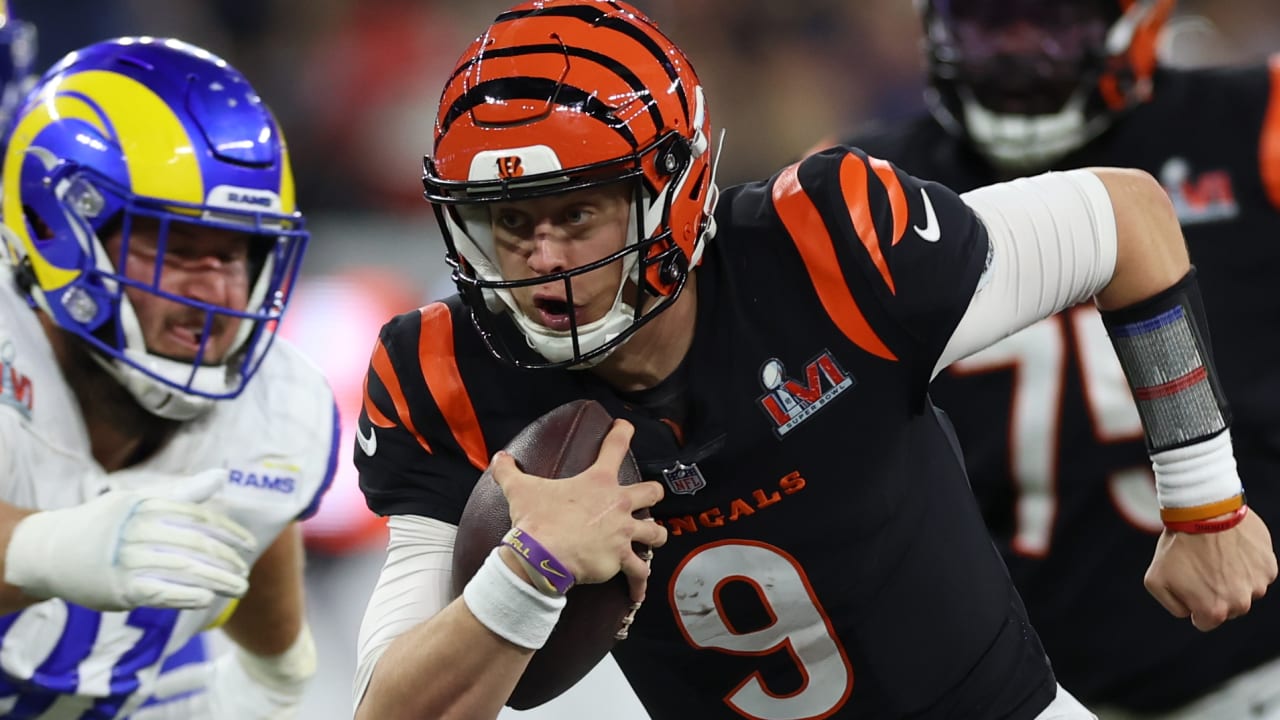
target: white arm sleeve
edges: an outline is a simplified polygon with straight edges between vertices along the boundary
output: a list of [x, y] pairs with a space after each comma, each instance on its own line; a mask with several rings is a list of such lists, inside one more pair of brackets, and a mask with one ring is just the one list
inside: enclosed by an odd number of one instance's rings
[[388, 522], [389, 533], [387, 557], [366, 609], [359, 633], [356, 670], [353, 689], [353, 709], [358, 706], [367, 688], [377, 661], [388, 646], [400, 635], [444, 609], [452, 600], [452, 554], [458, 529], [455, 525], [420, 516], [392, 515]]
[[1114, 212], [1109, 194], [1101, 180], [1087, 169], [1038, 175], [982, 188], [961, 195], [961, 199], [974, 210], [987, 229], [991, 247], [988, 266], [967, 309], [934, 368], [933, 376], [952, 363], [984, 348], [1033, 323], [1090, 298], [1108, 285], [1114, 273], [1117, 251], [1117, 239]]

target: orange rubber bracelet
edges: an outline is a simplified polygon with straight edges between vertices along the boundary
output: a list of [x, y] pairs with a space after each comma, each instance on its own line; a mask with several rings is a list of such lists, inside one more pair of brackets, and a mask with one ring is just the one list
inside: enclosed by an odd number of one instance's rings
[[1204, 534], [1221, 532], [1235, 527], [1242, 522], [1247, 513], [1248, 505], [1243, 505], [1226, 518], [1215, 520], [1200, 520], [1180, 522], [1166, 522], [1165, 527], [1172, 531], [1193, 534]]
[[1192, 522], [1216, 517], [1220, 515], [1237, 511], [1246, 504], [1244, 494], [1239, 494], [1227, 499], [1207, 504], [1189, 507], [1161, 508], [1160, 512], [1161, 518], [1166, 526], [1172, 523]]

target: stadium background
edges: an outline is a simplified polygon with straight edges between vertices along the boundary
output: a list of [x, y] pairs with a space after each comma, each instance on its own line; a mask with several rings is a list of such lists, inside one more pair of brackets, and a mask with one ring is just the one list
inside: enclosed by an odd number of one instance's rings
[[[385, 318], [450, 292], [441, 244], [419, 183], [422, 155], [430, 150], [432, 123], [440, 86], [462, 48], [507, 3], [462, 0], [12, 0], [15, 14], [38, 24], [42, 68], [75, 47], [117, 35], [177, 36], [220, 54], [245, 73], [276, 112], [290, 143], [301, 202], [313, 234], [302, 281], [283, 330], [328, 373], [343, 405], [348, 437], [359, 403], [360, 383], [378, 327]], [[792, 160], [819, 138], [874, 118], [892, 121], [920, 110], [921, 77], [920, 28], [910, 0], [635, 0], [690, 54], [706, 86], [714, 125], [728, 130], [720, 175], [723, 185], [766, 177]], [[358, 622], [382, 558], [382, 524], [363, 509], [346, 440], [336, 484], [307, 530], [309, 612], [321, 654], [321, 667], [300, 717], [320, 720], [348, 717]], [[1257, 60], [1280, 50], [1280, 4], [1273, 0], [1182, 0], [1163, 49], [1167, 61], [1179, 64], [1212, 64]], [[644, 718], [608, 667], [556, 704], [510, 718]]]

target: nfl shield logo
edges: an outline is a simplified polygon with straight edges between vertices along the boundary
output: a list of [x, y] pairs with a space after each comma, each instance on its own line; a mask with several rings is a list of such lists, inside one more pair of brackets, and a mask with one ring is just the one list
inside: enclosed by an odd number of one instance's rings
[[678, 461], [674, 467], [663, 470], [664, 481], [673, 493], [691, 495], [706, 487], [706, 481], [696, 464], [687, 465]]

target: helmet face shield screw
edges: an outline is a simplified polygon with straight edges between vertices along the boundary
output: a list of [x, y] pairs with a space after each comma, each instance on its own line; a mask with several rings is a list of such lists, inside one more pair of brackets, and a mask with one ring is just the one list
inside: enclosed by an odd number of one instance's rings
[[81, 216], [89, 219], [96, 218], [101, 213], [105, 206], [105, 199], [90, 183], [82, 178], [77, 178], [71, 185], [66, 194], [66, 200], [75, 212]]
[[90, 322], [96, 315], [98, 311], [98, 304], [85, 290], [79, 287], [70, 287], [62, 298], [62, 304], [74, 321], [83, 324]]

